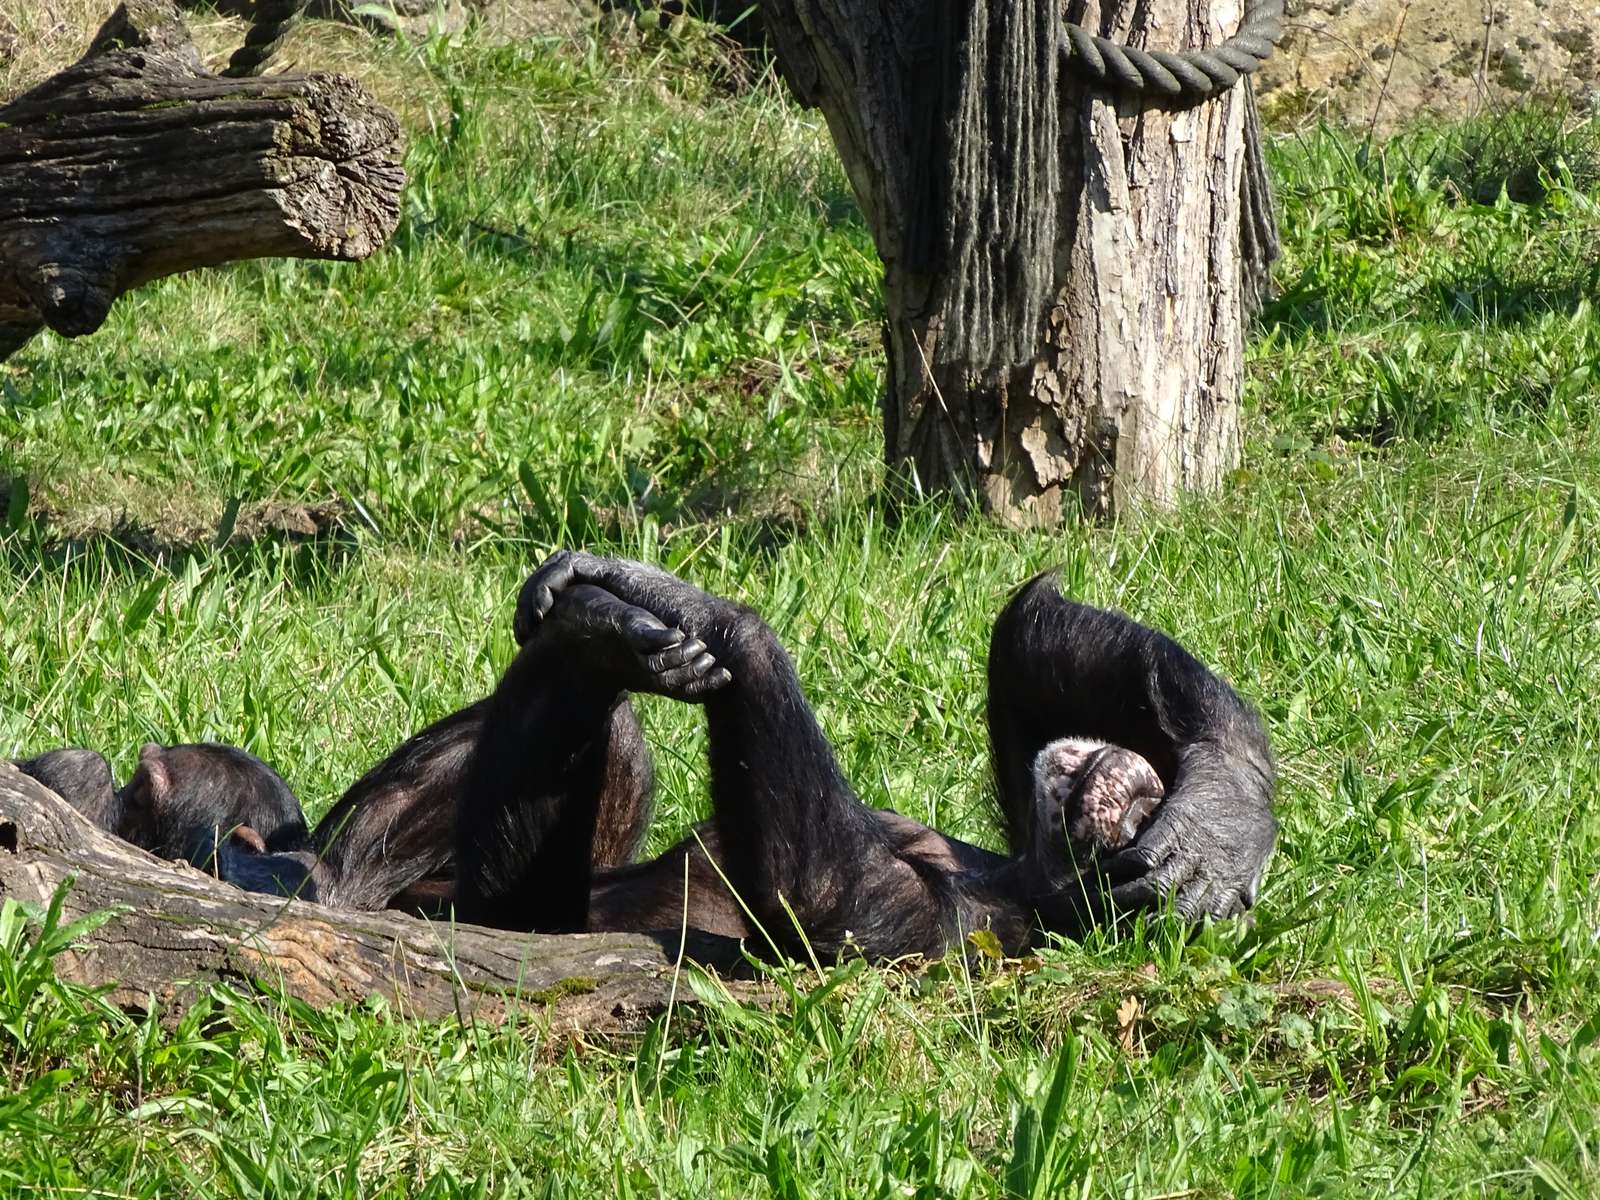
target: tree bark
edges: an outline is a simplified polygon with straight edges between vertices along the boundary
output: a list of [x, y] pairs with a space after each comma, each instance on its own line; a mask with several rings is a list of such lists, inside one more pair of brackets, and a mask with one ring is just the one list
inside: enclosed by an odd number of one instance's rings
[[398, 120], [347, 77], [323, 75], [224, 80], [205, 70], [170, 0], [129, 0], [112, 15], [79, 62], [0, 108], [0, 361], [45, 325], [68, 337], [91, 333], [101, 326], [118, 296], [148, 281], [185, 270], [255, 257], [283, 256], [359, 261], [379, 248], [396, 229], [402, 174]]
[[[1215, 489], [1238, 461], [1246, 292], [1276, 251], [1250, 235], [1260, 224], [1264, 175], [1241, 170], [1259, 147], [1249, 88], [1237, 86], [1202, 104], [1168, 110], [1082, 86], [1062, 58], [1055, 24], [1066, 19], [1135, 47], [1180, 50], [1215, 45], [1239, 25], [1240, 0], [968, 0], [950, 7], [913, 0], [762, 0], [762, 9], [793, 90], [825, 115], [885, 266], [887, 382], [884, 404], [886, 460], [899, 489], [952, 492], [1013, 525], [1054, 525], [1076, 506], [1102, 518], [1139, 501], [1170, 506], [1184, 491]], [[1042, 214], [1051, 226], [1045, 236], [1020, 228]]]
[[[117, 914], [56, 963], [61, 977], [110, 990], [111, 1001], [136, 1010], [155, 1002], [165, 1018], [176, 1018], [210, 983], [280, 992], [318, 1006], [382, 996], [401, 1014], [422, 1019], [457, 1017], [496, 1024], [519, 1012], [551, 1012], [558, 1026], [592, 1029], [633, 1029], [668, 1007], [681, 952], [679, 934], [526, 935], [426, 921], [396, 913], [350, 913], [307, 902], [245, 892], [181, 863], [162, 861], [91, 824], [53, 793], [0, 759], [0, 896], [44, 908], [64, 882], [74, 881], [64, 906], [68, 920], [110, 909]], [[682, 949], [687, 960], [726, 968], [742, 961], [737, 946], [727, 939], [690, 933]], [[752, 984], [724, 984], [743, 999], [762, 996]], [[676, 998], [693, 1003], [687, 987]]]

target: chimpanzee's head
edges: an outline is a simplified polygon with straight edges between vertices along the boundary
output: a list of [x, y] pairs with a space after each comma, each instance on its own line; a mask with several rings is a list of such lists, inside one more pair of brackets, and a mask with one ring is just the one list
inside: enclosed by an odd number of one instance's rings
[[52, 790], [91, 822], [110, 832], [119, 832], [122, 807], [109, 762], [96, 751], [80, 748], [66, 748], [51, 751], [16, 763], [20, 770]]
[[220, 846], [227, 845], [258, 853], [294, 851], [309, 848], [309, 837], [300, 803], [279, 775], [267, 764], [243, 750], [219, 744], [190, 744], [165, 747], [153, 743], [142, 746], [137, 771], [120, 793], [122, 804], [121, 827], [116, 830], [125, 839], [163, 857], [186, 859], [199, 865], [210, 864]]

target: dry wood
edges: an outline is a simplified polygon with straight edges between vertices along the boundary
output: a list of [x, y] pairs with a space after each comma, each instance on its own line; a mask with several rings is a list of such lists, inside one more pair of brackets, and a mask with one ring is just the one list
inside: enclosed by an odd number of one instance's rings
[[[1183, 491], [1215, 489], [1238, 460], [1246, 284], [1259, 278], [1263, 262], [1241, 262], [1241, 226], [1246, 225], [1245, 258], [1270, 257], [1276, 249], [1260, 245], [1261, 202], [1242, 182], [1253, 130], [1250, 92], [1241, 86], [1201, 105], [1171, 111], [1084, 87], [1045, 53], [1061, 16], [1130, 45], [1176, 50], [1218, 44], [1239, 24], [1239, 0], [972, 0], [971, 11], [913, 0], [761, 0], [761, 10], [796, 95], [822, 109], [885, 266], [887, 387], [884, 405], [887, 463], [922, 488], [963, 494], [1009, 523], [1051, 525], [1077, 505], [1102, 516], [1141, 500], [1170, 505]], [[987, 214], [1054, 215], [1053, 240]], [[1019, 330], [994, 327], [1018, 296], [1027, 301]], [[1059, 161], [1039, 163], [1027, 148], [1054, 140]], [[1053, 128], [1040, 115], [1059, 105]]]
[[148, 281], [185, 270], [255, 257], [282, 256], [358, 261], [385, 243], [397, 224], [402, 174], [398, 120], [350, 79], [329, 74], [224, 80], [206, 71], [170, 0], [129, 0], [112, 15], [79, 62], [0, 108], [0, 361], [45, 325], [69, 337], [99, 329], [117, 297]]
[[[91, 986], [110, 986], [112, 1001], [138, 1010], [154, 999], [165, 1016], [176, 1016], [209, 984], [267, 988], [319, 1006], [382, 995], [398, 1013], [427, 1020], [453, 1016], [497, 1024], [516, 1012], [552, 1012], [558, 1025], [588, 1029], [633, 1029], [667, 1006], [679, 957], [679, 936], [638, 934], [526, 935], [429, 922], [396, 913], [355, 913], [241, 891], [184, 864], [162, 861], [95, 827], [47, 788], [0, 760], [0, 896], [44, 907], [64, 880], [76, 880], [65, 904], [70, 918], [112, 909], [117, 915], [57, 963], [62, 976]], [[726, 939], [690, 935], [687, 959], [727, 967], [738, 960], [737, 948]], [[756, 995], [750, 986], [728, 985], [741, 996]]]

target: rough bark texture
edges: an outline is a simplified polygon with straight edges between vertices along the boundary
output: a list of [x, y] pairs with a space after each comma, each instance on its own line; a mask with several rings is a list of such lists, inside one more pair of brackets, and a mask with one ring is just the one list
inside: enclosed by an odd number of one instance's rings
[[[1071, 18], [1095, 32], [1141, 47], [1178, 50], [1217, 44], [1239, 24], [1239, 0], [1072, 0], [966, 0], [958, 6], [929, 6], [914, 0], [762, 0], [762, 12], [796, 94], [822, 108], [884, 262], [889, 375], [884, 405], [887, 462], [923, 490], [954, 490], [1012, 524], [1055, 524], [1076, 501], [1098, 516], [1139, 501], [1170, 504], [1184, 491], [1213, 489], [1238, 459], [1238, 398], [1242, 379], [1241, 180], [1252, 99], [1241, 86], [1204, 105], [1169, 111], [1087, 90], [1067, 70], [1043, 70], [1041, 21]], [[1004, 312], [984, 278], [1032, 294], [1027, 265], [1014, 261], [1032, 240], [1004, 215], [1053, 209], [1054, 250], [1041, 300], [1016, 317], [1024, 329], [992, 329]], [[988, 254], [969, 254], [960, 239], [977, 203], [992, 212], [979, 222], [996, 241]], [[1053, 165], [1027, 164], [1024, 152], [1050, 123], [1058, 157]], [[1027, 114], [1054, 100], [1059, 122], [1030, 121]]]
[[254, 257], [285, 256], [351, 260], [365, 258], [385, 242], [397, 224], [402, 175], [398, 121], [347, 78], [323, 75], [224, 80], [207, 72], [169, 0], [129, 0], [108, 20], [81, 61], [0, 108], [0, 360], [45, 324], [68, 337], [98, 330], [118, 296], [146, 282], [181, 271]]
[[[209, 983], [264, 987], [318, 1005], [384, 996], [399, 1014], [428, 1019], [454, 1016], [498, 1024], [514, 1012], [551, 1012], [558, 1026], [615, 1030], [636, 1029], [670, 1002], [680, 937], [613, 934], [542, 936], [432, 923], [395, 913], [350, 913], [300, 901], [246, 893], [183, 864], [162, 861], [93, 826], [51, 791], [0, 760], [0, 896], [43, 907], [67, 878], [76, 880], [65, 904], [69, 918], [114, 908], [119, 914], [57, 963], [63, 976], [93, 986], [110, 986], [112, 1001], [140, 1010], [153, 998], [166, 1016], [175, 1017]], [[711, 966], [728, 966], [740, 959], [729, 940], [690, 935], [686, 957]], [[728, 985], [746, 998], [757, 994], [748, 985]]]

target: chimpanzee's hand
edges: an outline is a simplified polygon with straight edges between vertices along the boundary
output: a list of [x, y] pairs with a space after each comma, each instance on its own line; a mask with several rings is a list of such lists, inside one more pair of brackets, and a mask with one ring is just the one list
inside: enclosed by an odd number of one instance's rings
[[1174, 912], [1184, 920], [1235, 916], [1254, 904], [1276, 838], [1276, 824], [1269, 807], [1249, 795], [1219, 796], [1211, 787], [1189, 792], [1179, 786], [1141, 831], [1134, 845], [1107, 859], [1103, 867], [1111, 883], [1110, 900], [1115, 909], [1136, 910], [1161, 906], [1171, 895]]
[[543, 623], [560, 627], [594, 655], [594, 667], [609, 670], [624, 688], [692, 702], [728, 684], [732, 678], [701, 641], [663, 623], [651, 613], [623, 601], [603, 588], [573, 583], [561, 589]]
[[738, 607], [730, 602], [713, 596], [658, 567], [626, 559], [604, 558], [582, 552], [560, 550], [551, 555], [526, 581], [519, 596], [513, 628], [519, 644], [524, 643], [551, 611], [562, 591], [580, 583], [603, 589], [626, 604], [654, 616], [663, 625], [681, 630], [687, 636], [709, 642], [724, 621], [720, 620]]

